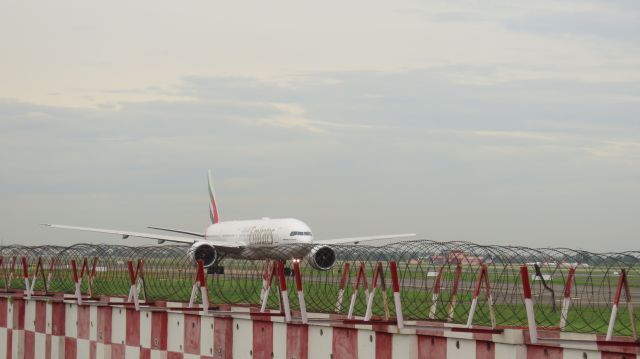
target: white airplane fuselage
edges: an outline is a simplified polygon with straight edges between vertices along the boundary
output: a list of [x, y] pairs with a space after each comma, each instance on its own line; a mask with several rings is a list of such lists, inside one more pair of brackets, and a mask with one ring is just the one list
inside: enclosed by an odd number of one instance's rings
[[221, 222], [208, 226], [205, 232], [204, 240], [221, 241], [240, 244], [247, 247], [262, 247], [275, 246], [287, 244], [309, 244], [313, 243], [313, 235], [308, 225], [301, 221], [293, 218], [274, 219], [266, 218], [256, 220], [249, 220], [227, 221]]

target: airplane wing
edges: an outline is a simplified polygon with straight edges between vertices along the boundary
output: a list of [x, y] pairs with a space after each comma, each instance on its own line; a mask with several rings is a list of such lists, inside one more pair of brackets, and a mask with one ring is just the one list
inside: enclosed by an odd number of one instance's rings
[[369, 236], [361, 237], [341, 238], [337, 239], [319, 240], [314, 241], [314, 243], [325, 244], [337, 244], [356, 243], [366, 241], [387, 239], [391, 239], [413, 237], [417, 234], [392, 234], [390, 235]]
[[[105, 229], [82, 227], [71, 226], [51, 224], [42, 224], [44, 225], [53, 228], [86, 231], [110, 234], [119, 235], [126, 239], [129, 237], [134, 237], [150, 239], [154, 239], [161, 243], [166, 241], [180, 243], [192, 244], [198, 241], [197, 239], [187, 237], [163, 235], [159, 234], [145, 233], [126, 231]], [[239, 244], [232, 242], [214, 241], [208, 240], [206, 241], [216, 247], [239, 248]]]

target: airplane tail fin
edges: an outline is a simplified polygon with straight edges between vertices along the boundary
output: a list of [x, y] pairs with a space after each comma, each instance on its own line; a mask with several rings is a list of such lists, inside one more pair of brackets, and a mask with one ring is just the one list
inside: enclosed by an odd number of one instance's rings
[[217, 224], [219, 221], [219, 213], [216, 202], [214, 189], [212, 180], [211, 171], [208, 171], [208, 185], [210, 201], [209, 207], [211, 222], [213, 224]]

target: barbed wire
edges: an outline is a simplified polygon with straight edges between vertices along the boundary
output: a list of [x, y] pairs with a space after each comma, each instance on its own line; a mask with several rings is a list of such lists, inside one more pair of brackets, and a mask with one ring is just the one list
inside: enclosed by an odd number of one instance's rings
[[[381, 278], [387, 283], [387, 293], [375, 295], [372, 311], [375, 317], [384, 319], [386, 313], [395, 309], [385, 298], [391, 295], [391, 278], [389, 263], [394, 260], [398, 266], [404, 319], [466, 323], [480, 272], [486, 265], [497, 326], [522, 326], [527, 324], [527, 316], [523, 302], [523, 286], [520, 269], [523, 265], [529, 269], [537, 326], [542, 327], [558, 327], [570, 271], [574, 273], [571, 287], [570, 306], [566, 316], [566, 332], [606, 333], [612, 306], [623, 270], [626, 275], [633, 304], [637, 306], [640, 296], [640, 251], [597, 253], [565, 248], [549, 248], [539, 249], [516, 246], [490, 246], [464, 242], [440, 242], [420, 240], [399, 242], [379, 247], [360, 245], [331, 245], [337, 259], [330, 270], [316, 270], [306, 257], [300, 259], [301, 276], [308, 311], [318, 313], [346, 314], [354, 288], [356, 275], [361, 265], [370, 291], [374, 269], [379, 262], [383, 268]], [[96, 296], [126, 296], [131, 285], [128, 268], [128, 260], [144, 260], [144, 293], [148, 301], [188, 301], [194, 281], [196, 264], [188, 252], [189, 247], [180, 245], [130, 246], [86, 244], [77, 244], [69, 247], [53, 246], [0, 246], [0, 292], [24, 289], [22, 261], [24, 256], [30, 276], [34, 276], [38, 262], [41, 262], [41, 278], [36, 278], [35, 291], [53, 292], [75, 293], [71, 260], [76, 261], [79, 272], [86, 258], [87, 264], [85, 274], [90, 276], [95, 266], [95, 275], [82, 283], [82, 290]], [[210, 270], [206, 282], [212, 304], [260, 305], [265, 270], [271, 261], [242, 259], [243, 253], [233, 253], [219, 260], [216, 270]], [[264, 248], [263, 252], [271, 258], [291, 258], [291, 253], [305, 253], [312, 249], [308, 244]], [[473, 322], [477, 325], [492, 325], [487, 298], [481, 293]], [[619, 335], [631, 335], [631, 324], [626, 306], [622, 305], [619, 310], [615, 333]], [[366, 308], [365, 288], [360, 286], [353, 310], [356, 316], [364, 315]], [[280, 304], [275, 283], [268, 298], [268, 307], [277, 308]], [[347, 269], [346, 262], [349, 268], [343, 295], [345, 303], [337, 303], [343, 271]], [[293, 309], [297, 309], [296, 291], [288, 291]], [[293, 265], [291, 259], [284, 262], [287, 269]], [[293, 278], [288, 277], [289, 285], [293, 287]]]

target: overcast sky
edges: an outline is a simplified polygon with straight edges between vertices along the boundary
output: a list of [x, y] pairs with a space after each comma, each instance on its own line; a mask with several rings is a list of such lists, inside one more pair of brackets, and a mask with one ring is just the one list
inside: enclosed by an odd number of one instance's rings
[[317, 238], [411, 232], [431, 240], [579, 248], [597, 251], [639, 250], [640, 217], [640, 2], [630, 1], [522, 1], [266, 2], [80, 1], [30, 2], [0, 0], [0, 241], [5, 244], [71, 244], [79, 242], [147, 243], [94, 234], [57, 231], [41, 227], [38, 223], [57, 223], [141, 231], [150, 225], [202, 230], [208, 225], [206, 170], [213, 170], [222, 220], [263, 217], [297, 217], [310, 225]]

